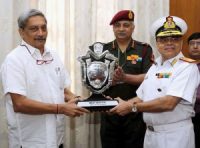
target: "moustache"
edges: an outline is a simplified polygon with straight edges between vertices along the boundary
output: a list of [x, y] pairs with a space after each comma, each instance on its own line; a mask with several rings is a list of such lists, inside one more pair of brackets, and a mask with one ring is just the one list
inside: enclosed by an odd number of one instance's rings
[[163, 49], [174, 49], [176, 47], [172, 46], [167, 46]]
[[120, 32], [116, 34], [121, 35], [123, 36], [127, 34], [124, 32]]
[[38, 37], [33, 40], [45, 41], [46, 41], [46, 38], [42, 37]]

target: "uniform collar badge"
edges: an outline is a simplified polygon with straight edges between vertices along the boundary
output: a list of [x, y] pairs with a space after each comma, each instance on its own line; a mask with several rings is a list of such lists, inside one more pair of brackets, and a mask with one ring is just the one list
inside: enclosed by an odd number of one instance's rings
[[178, 60], [176, 59], [177, 58], [173, 59], [170, 63], [172, 67], [176, 64]]

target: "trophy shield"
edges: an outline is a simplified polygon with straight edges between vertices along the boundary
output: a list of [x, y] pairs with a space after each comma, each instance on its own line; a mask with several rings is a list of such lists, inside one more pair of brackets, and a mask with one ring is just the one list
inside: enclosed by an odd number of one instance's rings
[[82, 81], [87, 88], [92, 92], [92, 95], [88, 98], [87, 99], [82, 101], [78, 101], [77, 106], [85, 108], [91, 111], [104, 111], [114, 107], [119, 104], [117, 100], [110, 100], [104, 97], [102, 93], [111, 86], [113, 77], [114, 71], [117, 65], [118, 59], [107, 50], [103, 51], [103, 48], [104, 44], [99, 42], [97, 42], [93, 44], [93, 50], [91, 49], [88, 50], [85, 56], [82, 56], [78, 58], [78, 59], [81, 64], [81, 69]]

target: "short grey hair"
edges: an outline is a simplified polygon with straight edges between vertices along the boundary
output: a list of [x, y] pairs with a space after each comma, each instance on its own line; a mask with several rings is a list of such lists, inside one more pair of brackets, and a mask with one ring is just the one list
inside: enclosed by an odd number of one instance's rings
[[22, 29], [24, 29], [26, 26], [28, 19], [33, 16], [42, 16], [45, 20], [46, 24], [47, 22], [45, 15], [40, 11], [36, 9], [31, 9], [21, 14], [18, 19], [18, 27]]

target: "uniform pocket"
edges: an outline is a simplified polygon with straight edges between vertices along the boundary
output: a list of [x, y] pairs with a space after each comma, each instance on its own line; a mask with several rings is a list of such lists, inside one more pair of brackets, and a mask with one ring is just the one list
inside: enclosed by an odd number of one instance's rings
[[128, 61], [124, 67], [125, 70], [123, 70], [127, 73], [132, 74], [140, 74], [141, 72], [141, 64], [139, 62], [135, 64], [133, 63], [131, 62], [133, 61]]

